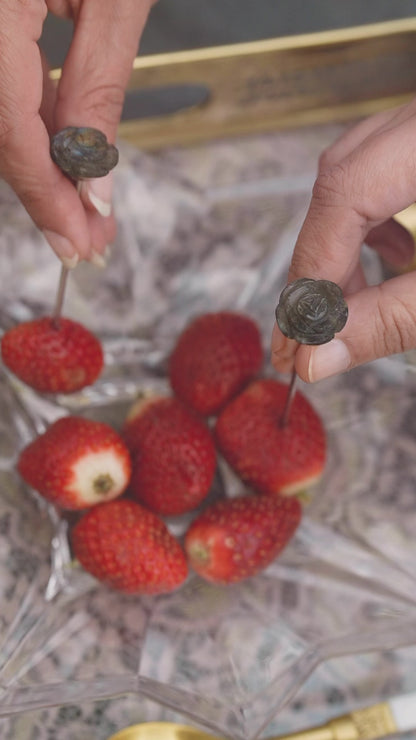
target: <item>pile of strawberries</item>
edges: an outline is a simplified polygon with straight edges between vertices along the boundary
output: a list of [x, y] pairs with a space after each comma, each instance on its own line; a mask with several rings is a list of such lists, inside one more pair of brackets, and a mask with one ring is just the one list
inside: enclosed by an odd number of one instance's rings
[[[87, 571], [110, 586], [123, 592], [152, 594], [172, 591], [184, 582], [191, 568], [209, 581], [228, 584], [252, 576], [268, 565], [284, 549], [301, 520], [301, 505], [296, 495], [320, 477], [325, 463], [325, 433], [318, 415], [300, 391], [294, 397], [288, 421], [282, 425], [282, 415], [287, 393], [287, 385], [261, 375], [264, 360], [259, 327], [246, 315], [224, 311], [198, 316], [181, 332], [169, 357], [168, 374], [172, 393], [164, 397], [144, 395], [137, 400], [120, 429], [79, 416], [67, 416], [58, 420], [21, 452], [17, 467], [25, 482], [61, 509], [81, 512], [70, 534], [74, 555]], [[42, 392], [69, 393], [94, 382], [103, 367], [103, 354], [100, 342], [81, 325], [67, 319], [44, 318], [14, 327], [2, 338], [1, 351], [4, 364], [28, 385]], [[242, 496], [206, 503], [221, 454], [242, 480]], [[163, 518], [191, 512], [196, 512], [182, 542], [173, 536]]]

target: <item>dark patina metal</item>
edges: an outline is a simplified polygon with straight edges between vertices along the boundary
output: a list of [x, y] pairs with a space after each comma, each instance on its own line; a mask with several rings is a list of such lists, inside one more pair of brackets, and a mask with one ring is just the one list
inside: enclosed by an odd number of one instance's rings
[[53, 160], [65, 174], [75, 180], [103, 177], [114, 168], [118, 161], [118, 151], [116, 147], [108, 143], [105, 134], [95, 128], [85, 127], [67, 127], [56, 134], [51, 141], [51, 155]]
[[317, 345], [329, 342], [345, 325], [348, 315], [348, 308], [340, 287], [336, 284], [327, 280], [315, 280], [308, 278], [301, 278], [289, 284], [282, 292], [275, 312], [277, 324], [284, 335], [302, 344]]

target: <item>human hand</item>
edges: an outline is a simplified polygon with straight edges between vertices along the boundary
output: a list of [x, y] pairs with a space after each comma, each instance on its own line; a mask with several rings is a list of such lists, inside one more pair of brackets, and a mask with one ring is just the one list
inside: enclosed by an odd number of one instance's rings
[[[100, 262], [100, 256], [115, 236], [115, 222], [111, 210], [111, 175], [82, 183], [79, 197], [73, 185], [52, 161], [50, 154], [50, 135], [67, 126], [90, 126], [101, 130], [114, 142], [123, 104], [124, 95], [141, 34], [154, 0], [25, 0], [2, 0], [0, 6], [0, 174], [14, 190], [30, 215], [58, 256], [71, 268], [80, 258]], [[57, 86], [50, 81], [46, 62], [37, 45], [48, 10], [58, 16], [72, 18], [74, 22], [73, 39]]]
[[415, 246], [411, 236], [392, 216], [416, 201], [416, 99], [409, 104], [374, 116], [360, 123], [336, 141], [322, 157], [308, 212], [296, 243], [288, 278], [289, 282], [302, 277], [331, 280], [341, 286], [348, 304], [349, 314], [346, 326], [332, 341], [319, 346], [301, 345], [283, 335], [276, 324], [272, 339], [272, 363], [278, 372], [290, 372], [294, 367], [303, 381], [312, 382], [342, 372], [374, 359], [407, 350], [416, 346], [416, 276], [412, 271], [388, 280], [377, 286], [368, 287], [360, 264], [360, 253], [363, 242], [372, 247], [393, 267], [403, 268], [411, 263]]

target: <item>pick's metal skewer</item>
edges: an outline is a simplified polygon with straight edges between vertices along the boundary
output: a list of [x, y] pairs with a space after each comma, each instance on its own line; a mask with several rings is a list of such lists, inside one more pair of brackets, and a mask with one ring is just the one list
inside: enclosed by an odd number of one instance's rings
[[280, 422], [280, 427], [284, 427], [287, 425], [289, 418], [293, 400], [296, 393], [296, 384], [297, 374], [295, 369], [293, 369], [291, 376], [290, 382], [288, 386], [288, 389], [284, 407], [281, 417]]
[[[52, 137], [50, 149], [51, 158], [64, 174], [68, 176], [75, 182], [78, 194], [80, 193], [82, 181], [107, 175], [116, 165], [118, 161], [118, 151], [116, 147], [108, 143], [107, 138], [104, 133], [94, 128], [68, 126]], [[69, 269], [63, 265], [61, 271], [53, 316], [53, 322], [55, 326], [59, 326], [59, 320], [61, 315], [66, 288]]]
[[[68, 277], [70, 270], [62, 263], [61, 269], [54, 309], [52, 316], [53, 325], [57, 328], [59, 327], [59, 322], [62, 312], [66, 289]], [[81, 185], [81, 181], [78, 181], [76, 185], [77, 193], [80, 194]]]
[[61, 268], [60, 276], [56, 298], [52, 318], [53, 324], [57, 329], [59, 326], [59, 322], [61, 317], [66, 288], [69, 271], [69, 268], [65, 267], [63, 264]]
[[[337, 332], [341, 331], [347, 321], [348, 309], [340, 287], [331, 281], [327, 280], [315, 280], [311, 278], [300, 278], [287, 285], [281, 293], [275, 315], [277, 324], [284, 336], [301, 344], [310, 345], [319, 345], [331, 341]], [[282, 428], [288, 423], [292, 403], [296, 390], [296, 371], [293, 370], [284, 407], [280, 421]]]

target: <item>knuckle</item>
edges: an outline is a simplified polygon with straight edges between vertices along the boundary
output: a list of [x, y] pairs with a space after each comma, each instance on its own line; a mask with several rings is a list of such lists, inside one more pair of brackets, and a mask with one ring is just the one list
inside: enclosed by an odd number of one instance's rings
[[348, 190], [347, 186], [348, 178], [348, 171], [343, 161], [323, 167], [319, 172], [313, 188], [313, 197], [316, 203], [318, 203], [322, 206], [344, 204], [345, 202]]
[[414, 346], [416, 341], [416, 310], [396, 296], [394, 299], [386, 300], [382, 284], [379, 288], [379, 298], [377, 307], [376, 342], [375, 352], [376, 356], [381, 356], [404, 352]]
[[[123, 86], [117, 83], [108, 83], [88, 88], [84, 90], [78, 101], [77, 108], [90, 118], [111, 127], [118, 124], [124, 101], [125, 92]], [[63, 102], [61, 97], [59, 103]]]
[[318, 160], [318, 173], [324, 173], [330, 169], [336, 162], [336, 160], [332, 153], [332, 150], [329, 148], [321, 153]]
[[296, 249], [293, 254], [290, 267], [290, 273], [293, 279], [300, 277], [314, 277], [320, 274], [320, 259], [317, 255], [316, 258], [314, 250]]

